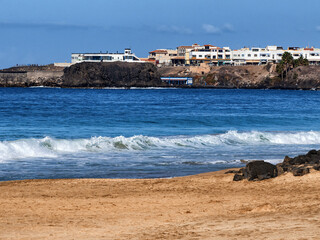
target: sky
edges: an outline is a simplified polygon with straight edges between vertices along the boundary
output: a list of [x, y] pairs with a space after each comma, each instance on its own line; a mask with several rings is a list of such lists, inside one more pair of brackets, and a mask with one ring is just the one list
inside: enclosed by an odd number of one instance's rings
[[311, 46], [320, 47], [320, 0], [270, 0], [266, 1], [256, 0], [142, 0], [0, 0], [0, 69], [20, 64], [48, 64], [56, 62], [71, 62], [71, 53], [94, 52], [121, 52], [128, 47], [139, 57], [147, 57], [149, 51], [164, 48], [174, 49], [180, 45], [209, 44], [222, 47], [227, 46], [233, 49], [245, 47], [275, 45], [286, 47], [293, 46]]

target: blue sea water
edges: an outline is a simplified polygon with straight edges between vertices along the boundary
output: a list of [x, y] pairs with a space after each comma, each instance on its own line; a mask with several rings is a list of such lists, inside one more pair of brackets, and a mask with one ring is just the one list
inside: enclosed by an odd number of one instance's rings
[[0, 88], [0, 180], [32, 179], [39, 178], [152, 178], [181, 176], [233, 167], [242, 166], [241, 159], [248, 160], [261, 159], [275, 163], [282, 161], [285, 155], [293, 156], [306, 153], [309, 149], [319, 149], [320, 141], [320, 91], [252, 90], [190, 89], [76, 89], [42, 88]]

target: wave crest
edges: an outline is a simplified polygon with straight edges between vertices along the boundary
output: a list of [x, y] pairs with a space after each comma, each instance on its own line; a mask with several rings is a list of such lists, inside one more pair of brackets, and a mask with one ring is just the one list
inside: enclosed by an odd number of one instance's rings
[[242, 145], [264, 145], [268, 144], [305, 145], [320, 144], [320, 132], [313, 131], [305, 132], [261, 132], [255, 131], [247, 132], [229, 131], [223, 134], [211, 135], [189, 136], [155, 137], [141, 135], [130, 137], [118, 136], [113, 138], [109, 137], [94, 137], [86, 139], [58, 139], [47, 137], [40, 139], [24, 139], [13, 141], [4, 141], [0, 142], [0, 158], [4, 160], [9, 159], [17, 159], [35, 157], [47, 157], [49, 158], [56, 157], [61, 154], [65, 154], [81, 152], [101, 152], [124, 151], [142, 151], [152, 149], [198, 148], [204, 148], [227, 145], [231, 146]]

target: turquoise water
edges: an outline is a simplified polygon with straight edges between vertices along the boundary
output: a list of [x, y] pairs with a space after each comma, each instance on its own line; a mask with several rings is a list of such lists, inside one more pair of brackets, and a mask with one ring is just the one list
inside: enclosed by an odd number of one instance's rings
[[320, 139], [320, 91], [250, 90], [176, 89], [72, 89], [38, 88], [1, 88], [0, 93], [0, 180], [44, 178], [145, 178], [181, 176], [222, 169], [241, 165], [240, 160], [262, 159], [275, 163], [282, 161], [285, 155], [293, 156], [304, 153], [313, 148], [319, 149]]

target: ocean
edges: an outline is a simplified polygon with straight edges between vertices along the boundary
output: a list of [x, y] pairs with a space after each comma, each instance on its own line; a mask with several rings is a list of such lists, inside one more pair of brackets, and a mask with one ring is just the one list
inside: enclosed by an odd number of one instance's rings
[[286, 155], [291, 157], [305, 153], [311, 149], [320, 149], [320, 92], [316, 91], [197, 89], [66, 89], [52, 88], [0, 88], [0, 181], [30, 179], [55, 178], [166, 178], [189, 175], [235, 167], [240, 167], [244, 165], [240, 160], [264, 160], [274, 163], [281, 162]]

